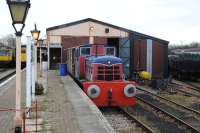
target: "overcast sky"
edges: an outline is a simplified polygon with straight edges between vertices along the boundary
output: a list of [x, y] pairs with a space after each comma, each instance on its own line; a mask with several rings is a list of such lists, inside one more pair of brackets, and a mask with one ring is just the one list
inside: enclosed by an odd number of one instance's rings
[[[26, 20], [26, 24], [25, 28], [23, 32], [25, 36], [30, 35], [30, 30], [34, 29], [34, 24], [36, 21], [38, 28], [42, 33], [42, 37], [44, 37], [46, 33], [46, 28], [70, 22], [82, 19], [88, 18], [92, 18], [126, 28], [163, 39], [170, 41], [170, 43], [185, 43], [195, 41], [200, 41], [200, 0], [31, 0], [31, 7]], [[8, 7], [5, 0], [0, 0], [0, 37], [1, 37], [14, 32], [10, 15]]]

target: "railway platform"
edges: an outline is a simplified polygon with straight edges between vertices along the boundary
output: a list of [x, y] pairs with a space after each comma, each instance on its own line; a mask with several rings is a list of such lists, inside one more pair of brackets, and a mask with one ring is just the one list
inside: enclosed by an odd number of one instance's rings
[[[37, 128], [38, 132], [51, 133], [94, 133], [110, 133], [115, 132], [114, 130], [107, 121], [98, 109], [72, 79], [70, 76], [62, 76], [64, 77], [59, 76], [58, 71], [52, 71], [44, 72], [42, 78], [38, 78], [38, 81], [43, 84], [45, 90], [45, 94], [37, 96], [36, 97], [38, 105], [38, 124]], [[2, 95], [0, 98], [0, 105], [6, 107], [10, 108], [14, 108], [15, 102], [15, 79], [11, 80], [0, 88], [0, 94], [3, 89]], [[3, 132], [10, 133], [14, 131], [13, 124], [14, 112], [0, 112], [0, 127]], [[26, 132], [35, 132], [36, 127], [34, 123], [35, 121], [34, 117], [31, 119], [26, 119]], [[22, 72], [22, 104], [25, 108], [25, 81], [25, 72]], [[31, 116], [34, 116], [35, 112], [31, 112]]]
[[110, 133], [114, 132], [113, 128], [110, 125], [100, 112], [98, 109], [91, 101], [82, 91], [79, 87], [72, 79], [70, 76], [65, 76], [63, 77], [59, 76], [58, 72], [56, 71], [49, 71], [47, 75], [47, 88], [46, 93], [44, 96], [38, 97], [39, 103], [42, 107], [43, 110], [41, 112], [43, 120], [44, 118], [44, 123], [51, 126], [50, 131], [62, 133], [97, 133]]

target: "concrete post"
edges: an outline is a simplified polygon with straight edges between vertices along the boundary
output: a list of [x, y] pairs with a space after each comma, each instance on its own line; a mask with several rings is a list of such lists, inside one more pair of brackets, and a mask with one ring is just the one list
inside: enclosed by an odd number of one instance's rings
[[37, 83], [37, 43], [36, 41], [35, 52], [35, 80]]
[[35, 101], [35, 57], [36, 59], [35, 52], [35, 44], [33, 40], [32, 43], [32, 60], [33, 58], [32, 63], [32, 78], [31, 76], [32, 80], [32, 93], [31, 91], [32, 96], [30, 97], [32, 97], [32, 101]]
[[42, 77], [42, 50], [40, 45], [40, 77]]
[[94, 36], [90, 36], [89, 39], [89, 44], [94, 44]]
[[48, 71], [50, 68], [50, 46], [48, 44], [47, 48], [48, 52], [47, 50], [48, 54], [48, 56], [47, 54], [48, 58]]
[[21, 127], [22, 122], [21, 111], [21, 36], [16, 36], [16, 107], [15, 122], [16, 125]]
[[26, 107], [29, 108], [31, 107], [31, 37], [29, 36], [27, 36], [27, 40], [26, 51]]

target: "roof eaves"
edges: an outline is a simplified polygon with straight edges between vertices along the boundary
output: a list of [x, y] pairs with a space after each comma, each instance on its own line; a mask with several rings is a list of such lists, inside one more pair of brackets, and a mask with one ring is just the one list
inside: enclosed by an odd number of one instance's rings
[[46, 29], [46, 31], [54, 30], [57, 29], [67, 27], [78, 24], [89, 21], [90, 18], [85, 18], [87, 19], [84, 19], [72, 22], [64, 24], [63, 24], [56, 26], [51, 27]]
[[87, 18], [85, 19], [84, 19], [73, 22], [60, 25], [48, 28], [47, 28], [46, 32], [47, 31], [53, 30], [66, 27], [71, 26], [77, 24], [84, 23], [82, 22], [87, 22], [89, 21], [98, 23], [104, 25], [106, 25], [113, 28], [117, 29], [122, 30], [131, 34], [142, 36], [146, 38], [148, 38], [160, 41], [160, 42], [164, 42], [165, 44], [169, 44], [169, 41], [168, 41], [158, 38], [151, 36], [141, 33], [128, 29], [121, 27], [108, 23], [101, 21], [91, 18]]
[[163, 42], [165, 44], [169, 44], [169, 41], [158, 38], [148, 35], [138, 32], [130, 30], [129, 29], [129, 33], [132, 34], [144, 37], [150, 39], [156, 40], [160, 42]]

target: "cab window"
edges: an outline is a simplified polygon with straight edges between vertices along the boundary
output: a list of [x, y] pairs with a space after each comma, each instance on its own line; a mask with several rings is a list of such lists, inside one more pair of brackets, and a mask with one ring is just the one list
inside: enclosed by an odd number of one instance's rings
[[105, 49], [106, 55], [110, 55], [115, 56], [115, 48], [113, 47], [106, 47], [106, 51]]
[[80, 55], [82, 55], [89, 56], [91, 53], [90, 47], [81, 47], [80, 50]]

